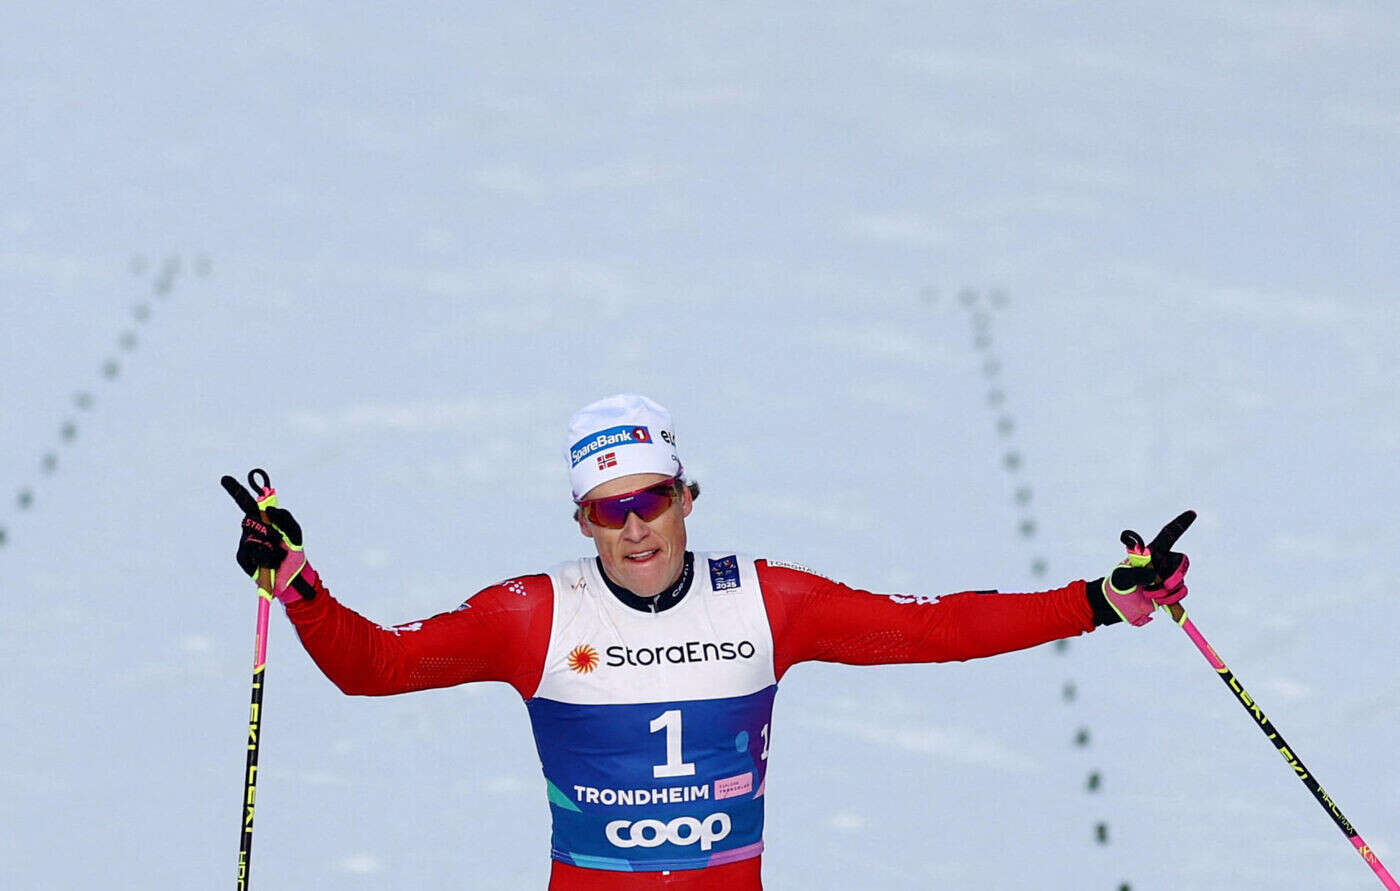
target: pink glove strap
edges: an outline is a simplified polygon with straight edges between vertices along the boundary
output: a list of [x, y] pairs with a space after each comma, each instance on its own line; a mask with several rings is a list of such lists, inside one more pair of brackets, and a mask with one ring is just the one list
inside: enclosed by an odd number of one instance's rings
[[[1135, 626], [1140, 627], [1151, 621], [1155, 605], [1149, 595], [1140, 587], [1135, 587], [1122, 592], [1116, 591], [1112, 585], [1112, 570], [1103, 581], [1103, 592], [1108, 601], [1124, 620]], [[1150, 556], [1150, 551], [1146, 548], [1129, 547], [1130, 558], [1123, 561], [1119, 566], [1129, 566], [1131, 557]]]
[[308, 562], [303, 551], [290, 549], [281, 564], [273, 574], [273, 595], [285, 605], [300, 601], [304, 597], [291, 585], [298, 575], [314, 586], [318, 580], [318, 575]]
[[1164, 580], [1162, 588], [1146, 592], [1150, 595], [1155, 603], [1163, 605], [1179, 602], [1188, 592], [1184, 581], [1184, 577], [1189, 567], [1189, 559], [1183, 554], [1179, 565], [1168, 578]]
[[1134, 588], [1125, 593], [1116, 592], [1112, 587], [1110, 577], [1105, 577], [1103, 584], [1103, 591], [1106, 599], [1124, 620], [1135, 626], [1141, 626], [1151, 622], [1154, 604], [1141, 588]]

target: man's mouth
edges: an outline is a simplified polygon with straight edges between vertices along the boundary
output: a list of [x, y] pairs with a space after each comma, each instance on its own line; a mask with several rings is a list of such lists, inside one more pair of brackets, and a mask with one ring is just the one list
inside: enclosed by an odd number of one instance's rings
[[655, 556], [658, 552], [656, 548], [649, 550], [626, 555], [625, 559], [634, 562], [644, 562]]

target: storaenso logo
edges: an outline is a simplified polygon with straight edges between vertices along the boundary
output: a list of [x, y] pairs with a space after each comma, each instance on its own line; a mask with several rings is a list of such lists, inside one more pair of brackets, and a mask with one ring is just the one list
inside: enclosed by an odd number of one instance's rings
[[577, 465], [597, 450], [630, 444], [647, 443], [652, 441], [649, 429], [644, 426], [618, 426], [600, 431], [574, 444], [571, 448], [572, 465]]
[[614, 645], [607, 648], [607, 666], [618, 667], [625, 665], [646, 666], [657, 664], [681, 664], [717, 660], [728, 661], [753, 658], [756, 653], [756, 646], [746, 639], [736, 643], [731, 641], [713, 642], [688, 641], [682, 644], [641, 648], [633, 648]]
[[[647, 848], [656, 847], [666, 842], [684, 846], [699, 842], [701, 851], [709, 851], [715, 843], [727, 837], [732, 829], [729, 814], [721, 812], [709, 815], [702, 821], [693, 817], [679, 817], [667, 823], [654, 819], [641, 820], [634, 823], [626, 820], [617, 820], [608, 823], [605, 828], [605, 835], [611, 844], [619, 848], [643, 847]], [[625, 828], [629, 832], [625, 838], [622, 833]]]

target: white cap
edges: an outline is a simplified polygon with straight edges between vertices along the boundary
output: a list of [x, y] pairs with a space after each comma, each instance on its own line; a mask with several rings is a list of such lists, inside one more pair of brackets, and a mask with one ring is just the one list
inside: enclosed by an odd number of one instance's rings
[[627, 393], [611, 396], [587, 405], [572, 416], [568, 429], [568, 446], [571, 484], [574, 498], [578, 499], [600, 483], [626, 475], [644, 473], [658, 473], [674, 476], [681, 474], [682, 466], [676, 451], [674, 428], [669, 411], [645, 396]]

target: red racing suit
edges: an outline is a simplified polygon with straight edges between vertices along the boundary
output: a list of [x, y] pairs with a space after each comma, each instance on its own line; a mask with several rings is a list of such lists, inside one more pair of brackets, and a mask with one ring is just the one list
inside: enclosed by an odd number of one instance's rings
[[[572, 781], [553, 785], [549, 753], [540, 731], [536, 694], [548, 670], [561, 671], [557, 640], [551, 644], [560, 594], [558, 576], [540, 574], [511, 579], [480, 591], [456, 610], [391, 628], [381, 627], [340, 604], [318, 583], [315, 597], [290, 604], [286, 610], [311, 658], [344, 693], [355, 695], [386, 695], [479, 681], [511, 683], [530, 709], [555, 815], [556, 837], [551, 891], [658, 889], [760, 890], [762, 801], [757, 802], [758, 842], [729, 862], [717, 854], [709, 864], [673, 861], [631, 872], [636, 866], [589, 867], [609, 858], [571, 857], [558, 840], [561, 818], [583, 817], [568, 796]], [[817, 661], [858, 665], [960, 661], [1021, 649], [1094, 630], [1097, 620], [1083, 580], [1039, 593], [964, 592], [938, 597], [883, 595], [852, 588], [798, 567], [761, 560], [749, 560], [745, 573], [755, 574], [771, 639], [771, 684], [766, 692], [770, 711], [772, 691], [787, 669], [798, 662]], [[628, 836], [609, 825], [610, 837], [633, 849], [624, 853], [643, 857], [655, 842], [645, 831]], [[573, 673], [591, 672], [601, 654], [581, 658], [582, 646], [567, 654]], [[676, 754], [666, 759], [680, 761], [680, 711], [675, 712]], [[742, 788], [761, 797], [763, 773]], [[761, 757], [766, 761], [768, 725], [764, 723]], [[710, 563], [733, 567], [730, 556]], [[697, 787], [706, 797], [714, 785]], [[587, 786], [579, 785], [579, 803]], [[596, 802], [598, 789], [587, 789]]]

